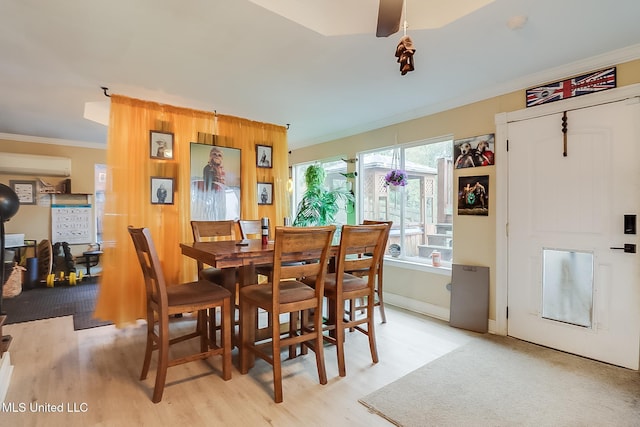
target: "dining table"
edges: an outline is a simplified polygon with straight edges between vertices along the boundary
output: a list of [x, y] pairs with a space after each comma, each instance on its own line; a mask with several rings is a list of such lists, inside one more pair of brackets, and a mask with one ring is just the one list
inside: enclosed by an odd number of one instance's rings
[[[274, 248], [274, 241], [269, 241], [264, 245], [261, 239], [245, 239], [243, 240], [228, 240], [181, 243], [180, 247], [183, 255], [211, 266], [223, 270], [222, 280], [219, 284], [229, 290], [233, 295], [237, 295], [237, 286], [245, 286], [257, 283], [256, 266], [260, 265], [273, 264]], [[328, 271], [334, 271], [335, 257], [339, 254], [340, 244], [333, 244], [330, 249]], [[286, 262], [293, 262], [310, 259], [310, 255], [303, 253], [285, 255], [281, 261]], [[373, 248], [350, 248], [358, 253], [373, 251]], [[237, 337], [234, 330], [232, 336], [235, 344]], [[258, 331], [258, 336], [261, 332], [266, 332], [265, 328]]]
[[[195, 260], [216, 268], [222, 269], [227, 272], [224, 276], [222, 285], [231, 291], [235, 290], [236, 282], [241, 286], [256, 284], [256, 273], [255, 266], [273, 264], [274, 243], [271, 239], [267, 244], [263, 244], [261, 239], [246, 239], [242, 240], [233, 240], [180, 243], [182, 254]], [[308, 254], [299, 253], [286, 255], [281, 261], [286, 262], [294, 262], [311, 258]], [[332, 244], [328, 255], [331, 260], [339, 253], [340, 244]], [[357, 252], [363, 248], [351, 248]], [[332, 269], [330, 261], [329, 272]]]

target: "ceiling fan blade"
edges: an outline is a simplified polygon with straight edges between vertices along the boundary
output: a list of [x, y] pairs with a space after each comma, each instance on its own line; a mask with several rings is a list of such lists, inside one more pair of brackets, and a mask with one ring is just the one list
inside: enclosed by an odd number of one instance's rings
[[397, 32], [399, 30], [403, 4], [403, 0], [379, 0], [379, 8], [377, 28], [376, 37], [386, 37]]

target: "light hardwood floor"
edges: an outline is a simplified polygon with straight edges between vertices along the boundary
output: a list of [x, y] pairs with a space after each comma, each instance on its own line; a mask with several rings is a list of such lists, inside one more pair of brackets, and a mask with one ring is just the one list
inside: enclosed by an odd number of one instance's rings
[[[328, 384], [323, 386], [318, 383], [313, 353], [283, 363], [284, 403], [274, 404], [272, 396], [271, 366], [259, 359], [248, 375], [241, 375], [235, 366], [232, 379], [226, 383], [220, 376], [220, 361], [218, 357], [170, 368], [162, 402], [154, 405], [150, 399], [155, 373], [155, 356], [148, 380], [138, 381], [144, 350], [144, 325], [120, 330], [110, 326], [74, 331], [71, 316], [5, 326], [6, 332], [14, 337], [9, 352], [14, 368], [11, 383], [0, 416], [0, 425], [43, 426], [141, 426], [180, 425], [203, 426], [343, 426], [390, 426], [389, 422], [367, 410], [358, 399], [468, 342], [478, 334], [450, 327], [447, 323], [410, 313], [387, 305], [387, 323], [376, 325], [380, 363], [372, 364], [365, 335], [355, 332], [346, 334], [347, 377], [338, 377], [335, 347], [325, 347]], [[180, 327], [193, 327], [192, 318], [177, 320]], [[64, 408], [62, 413], [44, 411], [60, 405]], [[234, 365], [238, 351], [234, 350]]]

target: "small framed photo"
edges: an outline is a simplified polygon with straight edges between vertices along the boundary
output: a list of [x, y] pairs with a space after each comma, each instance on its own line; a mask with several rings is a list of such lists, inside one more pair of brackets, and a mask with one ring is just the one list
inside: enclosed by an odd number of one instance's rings
[[272, 147], [263, 145], [256, 145], [257, 161], [256, 166], [262, 168], [272, 168]]
[[151, 177], [151, 204], [167, 204], [171, 205], [174, 204], [174, 178], [158, 177]]
[[174, 133], [169, 133], [151, 130], [150, 133], [150, 157], [153, 159], [173, 159], [174, 137]]
[[28, 180], [10, 180], [10, 188], [17, 194], [20, 204], [29, 205], [36, 205], [36, 181]]
[[257, 187], [258, 201], [258, 205], [271, 205], [273, 202], [273, 183], [258, 182]]

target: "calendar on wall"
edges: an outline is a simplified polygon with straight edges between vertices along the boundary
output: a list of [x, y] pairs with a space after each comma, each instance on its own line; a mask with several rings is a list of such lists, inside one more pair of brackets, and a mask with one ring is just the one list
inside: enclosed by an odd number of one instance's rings
[[51, 204], [51, 215], [52, 225], [51, 230], [52, 236], [52, 244], [59, 242], [66, 242], [70, 244], [89, 244], [94, 240], [92, 236], [92, 210], [91, 205], [71, 205]]

